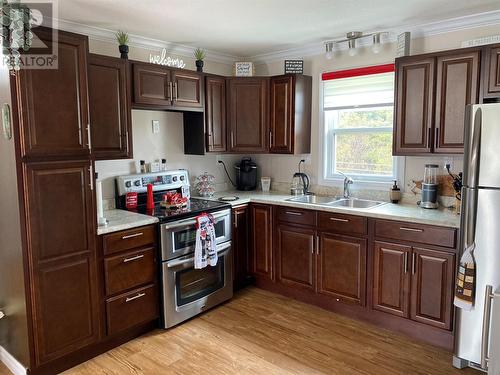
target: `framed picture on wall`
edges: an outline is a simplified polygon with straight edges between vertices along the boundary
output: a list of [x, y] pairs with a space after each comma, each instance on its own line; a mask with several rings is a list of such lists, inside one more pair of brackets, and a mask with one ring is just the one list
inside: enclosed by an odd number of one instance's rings
[[237, 77], [250, 77], [254, 76], [255, 72], [255, 68], [253, 63], [251, 62], [235, 62], [233, 66], [233, 75]]

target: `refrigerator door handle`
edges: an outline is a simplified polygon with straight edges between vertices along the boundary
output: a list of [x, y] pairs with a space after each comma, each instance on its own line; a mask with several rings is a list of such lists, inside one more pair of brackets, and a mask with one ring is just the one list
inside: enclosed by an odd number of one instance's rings
[[492, 303], [495, 297], [500, 297], [500, 294], [494, 293], [491, 285], [486, 285], [485, 296], [482, 331], [481, 350], [481, 367], [486, 370], [488, 366], [489, 356], [489, 345], [490, 331], [491, 321]]
[[480, 156], [481, 144], [482, 122], [482, 109], [478, 107], [474, 115], [472, 131], [470, 135], [471, 139], [468, 143], [470, 145], [470, 149], [466, 159], [464, 160], [469, 160], [468, 164], [467, 173], [467, 178], [465, 182], [466, 186], [470, 188], [477, 188], [479, 180]]
[[460, 250], [462, 251], [475, 243], [476, 222], [477, 210], [477, 199], [478, 191], [475, 189], [468, 189], [464, 188], [462, 192], [462, 197], [464, 205], [463, 209], [464, 215], [464, 221], [463, 225], [464, 231], [463, 235], [464, 247]]

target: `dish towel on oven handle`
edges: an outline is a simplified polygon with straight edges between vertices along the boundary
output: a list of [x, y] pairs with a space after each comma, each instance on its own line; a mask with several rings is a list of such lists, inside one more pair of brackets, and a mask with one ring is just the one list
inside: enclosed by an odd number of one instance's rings
[[194, 260], [194, 269], [200, 269], [206, 267], [207, 265], [214, 266], [217, 264], [218, 259], [216, 245], [216, 237], [214, 223], [214, 217], [210, 214], [204, 213], [196, 217], [196, 226], [197, 230], [196, 235], [195, 253]]

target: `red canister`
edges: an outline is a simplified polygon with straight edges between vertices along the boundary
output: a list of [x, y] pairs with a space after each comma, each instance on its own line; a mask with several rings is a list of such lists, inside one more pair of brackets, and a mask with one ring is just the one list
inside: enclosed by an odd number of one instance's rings
[[153, 210], [154, 208], [153, 188], [153, 186], [152, 184], [148, 184], [147, 187], [147, 204], [146, 206], [147, 210]]

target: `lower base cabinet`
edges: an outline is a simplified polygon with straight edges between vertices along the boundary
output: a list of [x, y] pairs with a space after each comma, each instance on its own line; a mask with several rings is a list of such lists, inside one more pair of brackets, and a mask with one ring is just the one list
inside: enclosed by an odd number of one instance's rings
[[252, 204], [250, 211], [250, 220], [251, 236], [250, 240], [251, 246], [251, 273], [255, 276], [263, 277], [267, 279], [274, 280], [273, 265], [273, 247], [272, 243], [273, 239], [273, 233], [272, 206], [263, 204]]

